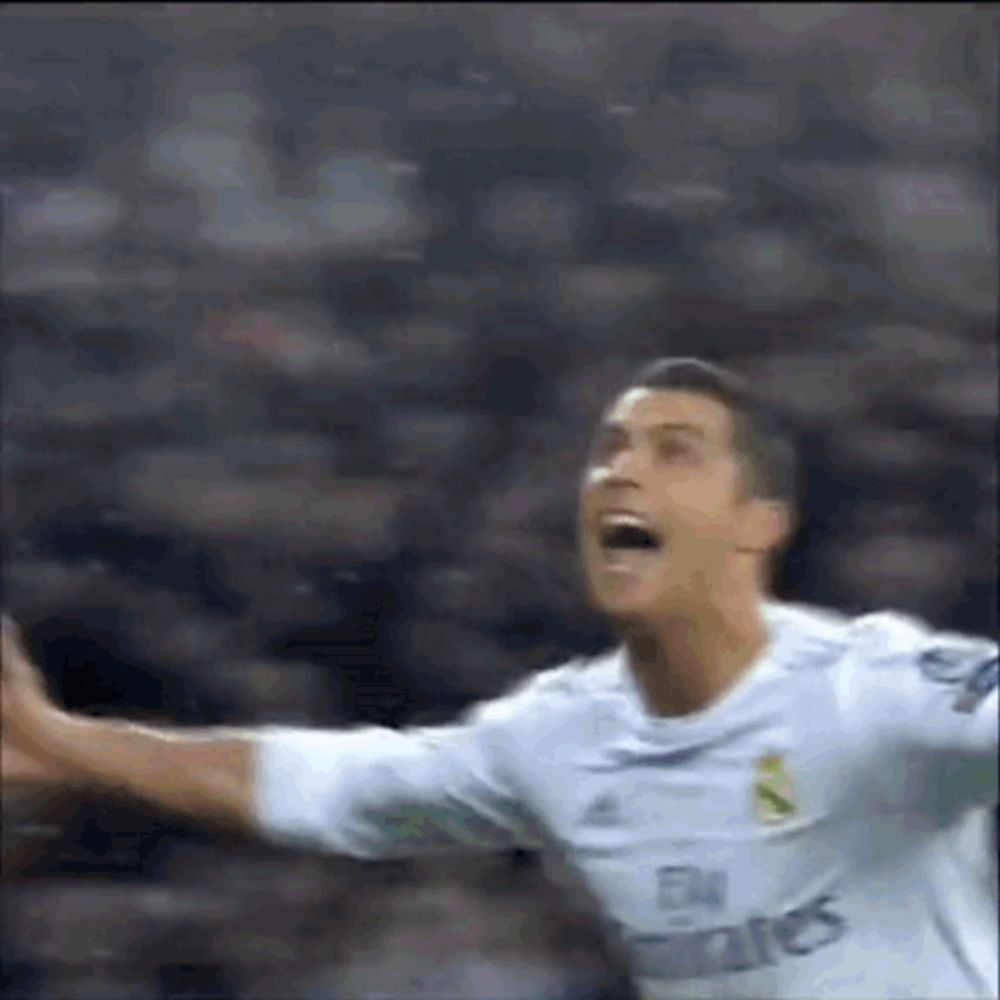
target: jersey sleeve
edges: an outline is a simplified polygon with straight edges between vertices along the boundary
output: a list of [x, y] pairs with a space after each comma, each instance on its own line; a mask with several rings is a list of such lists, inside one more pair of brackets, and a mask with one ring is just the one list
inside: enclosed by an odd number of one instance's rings
[[516, 694], [474, 706], [455, 724], [395, 730], [371, 725], [330, 731], [269, 726], [256, 736], [256, 789], [255, 812], [260, 832], [272, 841], [366, 859], [398, 858], [452, 849], [481, 851], [541, 847], [541, 836], [517, 778], [510, 750], [530, 740], [525, 732], [539, 700], [525, 684]]
[[882, 613], [860, 619], [855, 630], [856, 647], [864, 664], [866, 716], [874, 750], [886, 754], [885, 767], [890, 770], [901, 794], [946, 812], [972, 805], [996, 805], [998, 801], [998, 645], [994, 640], [934, 630], [914, 619]]

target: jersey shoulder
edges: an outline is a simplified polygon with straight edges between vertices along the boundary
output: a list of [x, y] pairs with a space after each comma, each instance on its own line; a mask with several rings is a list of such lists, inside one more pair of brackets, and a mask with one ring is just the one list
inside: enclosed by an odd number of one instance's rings
[[866, 663], [874, 667], [910, 662], [919, 666], [923, 672], [938, 675], [940, 680], [948, 679], [943, 675], [949, 671], [956, 671], [956, 677], [965, 673], [971, 665], [997, 655], [997, 643], [994, 639], [947, 630], [938, 629], [916, 616], [896, 611], [882, 610], [858, 616], [851, 624], [852, 650]]
[[782, 602], [769, 602], [765, 608], [765, 617], [771, 628], [776, 651], [775, 660], [780, 670], [793, 673], [827, 671], [843, 660], [850, 650], [851, 640], [850, 630], [851, 618], [834, 610], [800, 603]]
[[545, 669], [522, 679], [497, 698], [474, 705], [473, 716], [477, 721], [498, 723], [520, 720], [529, 720], [544, 716], [549, 718], [570, 710], [615, 687], [618, 679], [617, 660], [614, 652], [593, 658], [575, 658]]
[[912, 664], [942, 680], [949, 671], [957, 677], [964, 675], [970, 667], [997, 655], [996, 640], [936, 628], [916, 616], [895, 610], [885, 609], [853, 615], [829, 609], [801, 604], [776, 604], [769, 607], [769, 617], [777, 626], [782, 649], [788, 654], [779, 658], [784, 669], [799, 670], [821, 667], [863, 670]]

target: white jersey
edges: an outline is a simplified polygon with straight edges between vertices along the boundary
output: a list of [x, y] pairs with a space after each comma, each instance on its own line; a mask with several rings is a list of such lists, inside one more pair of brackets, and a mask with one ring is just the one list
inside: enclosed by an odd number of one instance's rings
[[997, 643], [931, 630], [915, 620], [888, 612], [849, 618], [807, 607], [774, 602], [766, 607], [771, 644], [741, 680], [703, 712], [667, 719], [649, 713], [623, 651], [545, 671], [502, 698], [475, 706], [457, 724], [397, 731], [368, 726], [332, 732], [269, 727], [259, 733], [257, 816], [264, 836], [371, 860], [456, 848], [488, 850], [518, 847], [556, 852], [587, 887], [623, 943], [643, 998], [987, 998], [998, 996], [997, 882], [992, 809], [998, 802]]

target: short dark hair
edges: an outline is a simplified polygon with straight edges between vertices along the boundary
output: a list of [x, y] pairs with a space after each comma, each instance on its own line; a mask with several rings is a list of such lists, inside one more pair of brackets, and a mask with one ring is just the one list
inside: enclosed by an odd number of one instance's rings
[[694, 357], [657, 358], [639, 369], [626, 387], [686, 391], [707, 395], [724, 404], [734, 415], [734, 448], [743, 458], [747, 475], [745, 482], [751, 495], [784, 501], [793, 507], [797, 500], [797, 462], [796, 445], [791, 430], [774, 408], [758, 395], [744, 378], [730, 370]]

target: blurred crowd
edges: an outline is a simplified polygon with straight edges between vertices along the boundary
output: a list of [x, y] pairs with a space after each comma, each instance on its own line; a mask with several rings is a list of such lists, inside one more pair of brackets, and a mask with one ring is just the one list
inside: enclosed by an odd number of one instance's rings
[[[375, 4], [6, 4], [0, 11], [0, 180], [2, 184], [4, 597], [61, 700], [76, 710], [186, 725], [436, 723], [546, 665], [603, 648], [611, 639], [579, 594], [573, 501], [591, 427], [603, 404], [637, 365], [659, 354], [699, 354], [744, 371], [797, 428], [803, 450], [803, 523], [777, 592], [850, 611], [896, 607], [952, 629], [996, 631], [995, 11], [977, 4]], [[18, 802], [5, 818], [5, 973], [11, 997], [241, 997], [625, 998], [621, 964], [584, 898], [554, 865], [526, 856], [370, 865], [233, 842], [113, 803], [60, 798]]]

